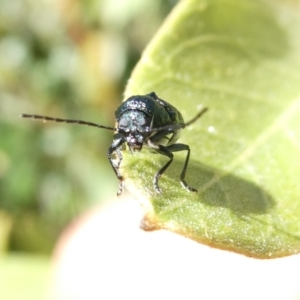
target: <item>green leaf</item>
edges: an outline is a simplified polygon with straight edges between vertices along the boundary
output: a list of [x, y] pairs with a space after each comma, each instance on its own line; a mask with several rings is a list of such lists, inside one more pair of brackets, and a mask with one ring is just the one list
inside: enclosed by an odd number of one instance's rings
[[142, 202], [146, 212], [144, 228], [165, 228], [212, 246], [260, 258], [272, 258], [298, 253], [300, 249], [300, 121], [300, 19], [296, 9], [285, 1], [235, 0], [186, 0], [179, 3], [146, 50], [133, 73], [126, 90], [126, 96], [156, 92], [158, 96], [176, 106], [187, 122], [202, 105], [210, 109], [202, 118], [182, 132], [180, 141], [191, 146], [191, 156], [186, 179], [189, 184], [198, 189], [199, 193], [190, 193], [181, 187], [179, 179], [186, 153], [175, 153], [174, 163], [160, 179], [161, 195], [155, 192], [153, 186], [153, 176], [168, 159], [163, 156], [144, 151], [138, 155], [125, 154], [123, 169], [127, 188]]

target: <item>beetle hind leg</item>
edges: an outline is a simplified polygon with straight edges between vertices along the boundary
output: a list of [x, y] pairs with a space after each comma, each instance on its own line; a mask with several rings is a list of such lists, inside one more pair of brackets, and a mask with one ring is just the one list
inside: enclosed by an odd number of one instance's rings
[[190, 156], [190, 148], [188, 145], [184, 144], [175, 144], [168, 146], [168, 149], [173, 152], [186, 151], [187, 151], [187, 153], [185, 161], [184, 166], [181, 173], [180, 178], [181, 185], [187, 190], [191, 192], [198, 192], [197, 189], [193, 188], [194, 187], [189, 186], [185, 180], [185, 177], [188, 164]]
[[149, 139], [148, 141], [148, 145], [156, 152], [165, 156], [169, 157], [169, 161], [154, 175], [153, 182], [154, 187], [157, 192], [160, 193], [162, 192], [161, 188], [158, 185], [158, 181], [161, 176], [166, 170], [172, 162], [173, 160], [173, 154], [171, 150], [167, 147], [160, 145], [152, 143]]

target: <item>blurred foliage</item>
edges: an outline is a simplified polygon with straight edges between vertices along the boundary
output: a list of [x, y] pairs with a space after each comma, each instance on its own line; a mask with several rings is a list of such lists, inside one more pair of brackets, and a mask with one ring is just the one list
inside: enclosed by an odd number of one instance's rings
[[10, 250], [49, 253], [58, 235], [66, 224], [88, 206], [115, 195], [118, 184], [107, 160], [106, 153], [112, 138], [112, 133], [82, 126], [71, 126], [64, 124], [33, 122], [18, 118], [19, 113], [33, 113], [61, 117], [87, 120], [110, 126], [114, 125], [114, 111], [122, 99], [121, 95], [130, 73], [145, 46], [177, 1], [127, 0], [91, 0], [87, 1], [73, 0], [48, 1], [44, 0], [0, 0], [0, 194], [1, 224], [5, 223], [11, 232], [0, 235], [0, 239], [8, 239]]
[[0, 257], [0, 281], [1, 299], [18, 300], [38, 300], [45, 299], [45, 295], [48, 289], [50, 269], [49, 258], [45, 256], [34, 254], [22, 254], [22, 255], [14, 253], [8, 256]]

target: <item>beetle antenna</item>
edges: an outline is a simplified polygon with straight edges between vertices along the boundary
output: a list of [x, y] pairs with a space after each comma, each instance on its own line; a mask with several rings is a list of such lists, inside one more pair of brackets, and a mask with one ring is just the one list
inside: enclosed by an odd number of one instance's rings
[[207, 107], [204, 107], [195, 117], [186, 123], [185, 123], [183, 128], [193, 123], [194, 122], [204, 114], [208, 109]]
[[51, 121], [60, 123], [64, 123], [75, 124], [84, 125], [101, 128], [104, 129], [116, 131], [117, 129], [115, 128], [101, 125], [91, 122], [90, 122], [79, 120], [64, 119], [51, 117], [38, 115], [32, 114], [21, 114], [20, 117], [24, 118], [37, 119], [41, 120], [45, 122], [47, 121]]
[[206, 107], [202, 109], [194, 118], [187, 122], [182, 124], [176, 124], [168, 125], [156, 128], [151, 128], [144, 131], [147, 132], [153, 132], [157, 131], [168, 130], [172, 131], [177, 129], [184, 128], [187, 126], [188, 126], [193, 123], [203, 115], [208, 109], [207, 107]]

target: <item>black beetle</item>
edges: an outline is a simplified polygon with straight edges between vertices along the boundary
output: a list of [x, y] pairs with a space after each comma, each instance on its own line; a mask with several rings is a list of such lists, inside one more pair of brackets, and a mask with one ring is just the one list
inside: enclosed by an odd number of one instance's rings
[[[134, 151], [141, 151], [144, 145], [148, 146], [151, 151], [167, 156], [170, 160], [155, 174], [153, 182], [156, 192], [162, 192], [158, 185], [158, 180], [173, 161], [173, 152], [186, 150], [187, 154], [182, 172], [180, 176], [180, 181], [183, 187], [192, 192], [197, 192], [197, 190], [187, 184], [185, 180], [185, 176], [190, 154], [190, 149], [188, 145], [179, 143], [175, 143], [179, 137], [181, 129], [182, 129], [194, 122], [208, 109], [204, 107], [195, 117], [185, 124], [181, 114], [174, 106], [159, 98], [154, 92], [144, 95], [138, 95], [130, 97], [118, 107], [115, 113], [117, 124], [116, 128], [99, 125], [95, 123], [78, 120], [63, 119], [37, 115], [26, 114], [22, 114], [21, 117], [26, 118], [41, 119], [45, 121], [50, 121], [72, 123], [87, 125], [115, 131], [112, 143], [107, 152], [108, 159], [119, 181], [119, 187], [117, 195], [121, 194], [124, 188], [124, 179], [119, 170], [120, 165], [123, 157], [121, 151], [126, 142], [131, 153]], [[112, 153], [116, 153], [118, 160], [116, 164], [113, 162]]]

